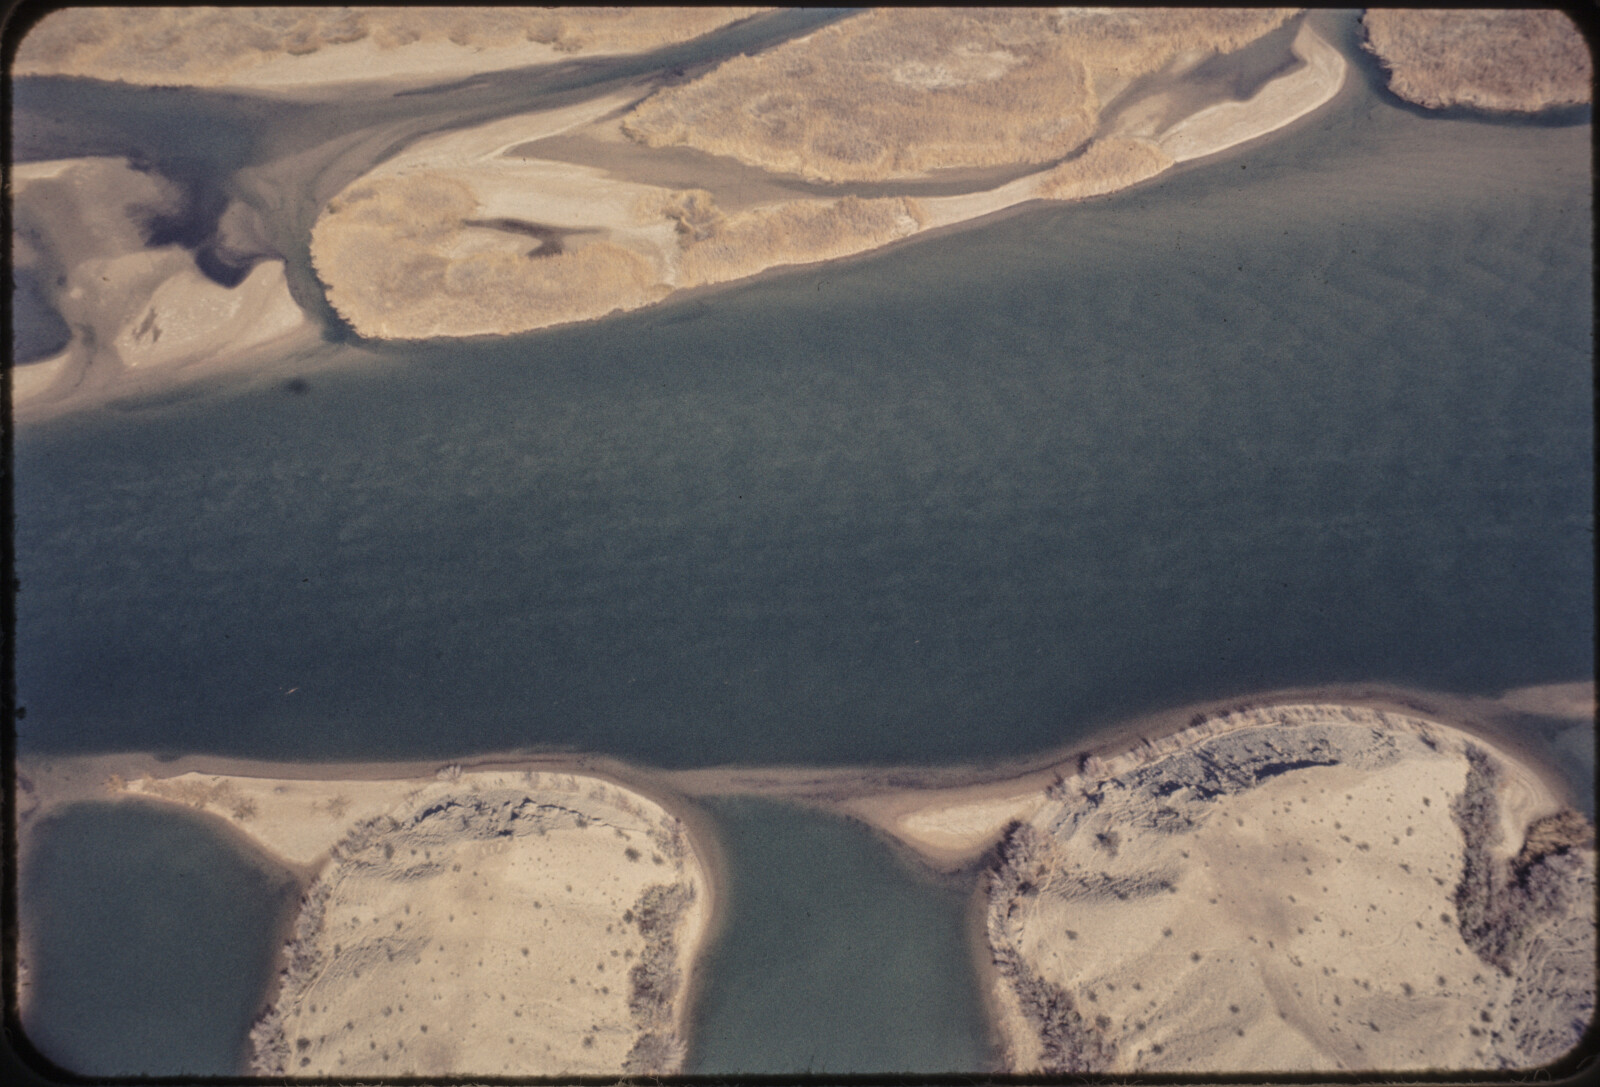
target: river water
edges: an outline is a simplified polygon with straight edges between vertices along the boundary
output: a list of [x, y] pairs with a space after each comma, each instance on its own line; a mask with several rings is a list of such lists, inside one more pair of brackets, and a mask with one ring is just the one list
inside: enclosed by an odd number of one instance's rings
[[[1348, 92], [1284, 134], [1085, 205], [1031, 207], [860, 259], [794, 271], [591, 324], [487, 342], [329, 348], [293, 391], [279, 375], [32, 425], [15, 436], [19, 741], [28, 752], [195, 751], [276, 759], [452, 757], [525, 747], [596, 750], [646, 765], [959, 763], [1019, 757], [1157, 708], [1283, 686], [1372, 681], [1470, 694], [1593, 676], [1591, 126], [1429, 116], [1380, 92], [1339, 21], [1354, 68]], [[818, 1024], [815, 1044], [765, 1048], [775, 992], [796, 1008], [837, 998], [838, 973], [766, 971], [774, 941], [801, 940], [804, 926], [732, 923], [713, 957], [693, 1057], [699, 1070], [866, 1068], [907, 1052], [981, 1064], [986, 1045], [972, 992], [926, 1020], [856, 1017], [857, 1033]], [[876, 842], [777, 807], [721, 809], [738, 886], [754, 887], [762, 834], [793, 862], [781, 879], [815, 889], [870, 861]], [[118, 113], [119, 139], [136, 143], [192, 99], [218, 121], [227, 168], [271, 176], [288, 135], [259, 108], [175, 91]], [[944, 939], [953, 905], [930, 922], [916, 969], [957, 978], [966, 949]], [[326, 144], [321, 188], [376, 153], [357, 128]], [[920, 895], [916, 874], [878, 865], [901, 895]], [[426, 128], [384, 102], [383, 125]], [[304, 241], [285, 247], [305, 291]], [[272, 221], [309, 225], [309, 201]]]

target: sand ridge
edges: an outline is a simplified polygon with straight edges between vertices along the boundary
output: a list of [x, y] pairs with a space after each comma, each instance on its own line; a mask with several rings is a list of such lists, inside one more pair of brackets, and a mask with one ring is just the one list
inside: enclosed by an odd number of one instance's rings
[[[1522, 1068], [1562, 1056], [1594, 1009], [1593, 827], [1567, 805], [1566, 785], [1513, 743], [1521, 695], [1474, 699], [1379, 688], [1333, 688], [1172, 710], [1042, 758], [982, 767], [717, 767], [642, 775], [605, 759], [508, 753], [425, 774], [426, 764], [269, 764], [196, 756], [167, 761], [124, 755], [27, 760], [18, 765], [19, 837], [57, 805], [98, 796], [193, 806], [247, 835], [302, 872], [307, 888], [277, 986], [254, 1036], [258, 1072], [398, 1075], [407, 1070], [671, 1070], [681, 1058], [695, 956], [716, 922], [719, 854], [714, 834], [679, 797], [744, 794], [777, 796], [867, 822], [972, 890], [973, 954], [1012, 1071]], [[1559, 686], [1566, 701], [1592, 699], [1592, 683]]]

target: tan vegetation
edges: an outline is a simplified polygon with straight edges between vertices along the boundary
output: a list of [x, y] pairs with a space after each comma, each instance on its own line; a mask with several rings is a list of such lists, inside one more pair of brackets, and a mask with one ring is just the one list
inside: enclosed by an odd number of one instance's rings
[[902, 198], [863, 199], [847, 197], [834, 201], [801, 200], [753, 208], [724, 218], [696, 199], [695, 206], [700, 214], [696, 220], [680, 219], [687, 227], [682, 233], [684, 251], [678, 263], [677, 287], [690, 287], [747, 277], [775, 265], [815, 263], [871, 250], [915, 231], [921, 223], [916, 201]]
[[1172, 158], [1148, 141], [1129, 138], [1109, 138], [1092, 141], [1083, 154], [1050, 169], [1040, 178], [1039, 197], [1048, 199], [1069, 200], [1086, 198], [1119, 190], [1163, 171], [1173, 164]]
[[[404, 339], [520, 332], [642, 307], [682, 289], [738, 280], [774, 267], [815, 263], [866, 252], [923, 230], [953, 225], [1036, 199], [1074, 200], [1110, 193], [1159, 173], [1174, 162], [1264, 134], [1326, 101], [1339, 87], [1345, 68], [1337, 52], [1304, 27], [1292, 48], [1314, 62], [1276, 81], [1189, 140], [1181, 156], [1138, 134], [1096, 133], [1099, 95], [1155, 68], [1193, 64], [1210, 51], [1236, 48], [1285, 21], [1286, 11], [1122, 11], [1061, 14], [1039, 10], [892, 10], [853, 17], [755, 58], [740, 57], [693, 84], [658, 92], [620, 120], [606, 115], [629, 105], [615, 97], [431, 136], [361, 178], [333, 200], [312, 230], [311, 257], [334, 308], [363, 336]], [[781, 199], [728, 212], [718, 205], [717, 187], [732, 171], [708, 164], [705, 187], [674, 190], [591, 166], [538, 157], [536, 140], [569, 133], [578, 144], [642, 135], [651, 144], [683, 142], [714, 152], [720, 117], [735, 126], [754, 123], [771, 145], [752, 159], [758, 166], [838, 179], [906, 175], [930, 168], [1057, 160], [1055, 167], [958, 196]], [[795, 106], [798, 128], [761, 126], [769, 105], [782, 101]], [[873, 155], [846, 154], [837, 138], [871, 140]], [[659, 140], [645, 130], [669, 118], [678, 129]], [[1058, 91], [1077, 105], [1047, 109]], [[529, 235], [555, 241], [531, 249]]]
[[[124, 7], [79, 7], [51, 13], [28, 33], [18, 48], [15, 75], [75, 75], [152, 85], [214, 85], [249, 81], [251, 71], [284, 57], [304, 57], [339, 46], [366, 43], [378, 57], [411, 47], [452, 46], [465, 55], [477, 54], [478, 71], [493, 57], [481, 54], [533, 45], [535, 51], [507, 52], [508, 63], [532, 63], [542, 56], [635, 52], [693, 38], [762, 9], [754, 8], [626, 7], [600, 8], [464, 7]], [[342, 79], [360, 78], [365, 73], [358, 67], [343, 72]], [[372, 74], [388, 75], [380, 66]]]
[[1569, 16], [1554, 10], [1516, 10], [1372, 9], [1363, 16], [1368, 38], [1364, 46], [1381, 59], [1390, 72], [1390, 89], [1402, 98], [1432, 108], [1466, 106], [1499, 111], [1527, 112], [1590, 101], [1593, 64], [1587, 44]]
[[737, 57], [690, 84], [664, 89], [638, 106], [623, 122], [624, 133], [651, 146], [685, 145], [764, 168], [827, 181], [863, 181], [917, 176], [936, 169], [1050, 162], [1070, 154], [1094, 134], [1101, 104], [1099, 91], [1161, 68], [1183, 53], [1234, 50], [1283, 23], [1287, 10], [895, 9], [872, 10], [756, 56]]
[[527, 246], [466, 249], [475, 238], [487, 245], [491, 240], [466, 225], [479, 204], [466, 184], [436, 175], [403, 175], [358, 184], [334, 200], [313, 229], [311, 255], [333, 306], [364, 336], [403, 339], [501, 333], [602, 316], [617, 309], [637, 308], [662, 296], [653, 264], [639, 253], [602, 239], [546, 257], [528, 257]]

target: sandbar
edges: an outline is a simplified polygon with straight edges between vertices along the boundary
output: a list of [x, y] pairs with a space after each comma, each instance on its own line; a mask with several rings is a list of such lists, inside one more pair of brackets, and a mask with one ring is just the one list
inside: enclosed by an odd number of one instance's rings
[[[565, 109], [517, 116], [420, 142], [355, 181], [331, 201], [313, 228], [311, 256], [333, 306], [363, 337], [400, 340], [509, 334], [593, 319], [654, 304], [680, 291], [739, 281], [771, 270], [853, 257], [923, 233], [956, 226], [1035, 200], [1079, 200], [1106, 195], [1153, 178], [1178, 162], [1211, 155], [1285, 127], [1331, 100], [1343, 85], [1347, 66], [1340, 53], [1304, 23], [1290, 46], [1300, 65], [1268, 83], [1247, 101], [1212, 105], [1158, 133], [1134, 133], [1117, 128], [1089, 136], [1066, 160], [990, 189], [958, 195], [872, 195], [802, 196], [725, 210], [717, 200], [721, 172], [708, 156], [704, 188], [667, 187], [651, 182], [646, 155], [633, 159], [626, 174], [540, 154], [540, 140], [566, 134], [565, 153], [578, 158], [584, 138], [596, 146], [626, 138], [648, 89], [643, 87]], [[559, 245], [528, 246], [530, 232], [556, 237]]]
[[283, 259], [258, 259], [237, 284], [227, 287], [202, 274], [193, 252], [178, 244], [147, 246], [146, 225], [153, 214], [179, 209], [184, 198], [167, 180], [118, 158], [83, 158], [19, 164], [12, 168], [14, 266], [32, 269], [50, 286], [51, 301], [72, 332], [61, 353], [13, 371], [13, 417], [20, 422], [39, 420], [125, 396], [153, 394], [201, 374], [253, 368], [266, 358], [280, 358], [318, 342], [319, 332], [290, 294]]

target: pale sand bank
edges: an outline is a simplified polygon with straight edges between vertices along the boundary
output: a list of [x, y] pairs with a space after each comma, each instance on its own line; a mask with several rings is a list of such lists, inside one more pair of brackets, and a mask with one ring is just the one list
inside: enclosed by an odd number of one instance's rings
[[1156, 144], [1177, 163], [1205, 157], [1250, 141], [1285, 127], [1321, 107], [1341, 90], [1348, 66], [1340, 52], [1303, 23], [1293, 43], [1293, 53], [1304, 62], [1302, 67], [1268, 83], [1247, 101], [1218, 103], [1196, 112], [1161, 134]]
[[182, 199], [170, 183], [121, 159], [87, 158], [17, 165], [12, 172], [14, 266], [36, 270], [40, 281], [51, 284], [52, 302], [72, 332], [68, 346], [55, 357], [13, 371], [14, 416], [20, 423], [134, 394], [152, 393], [195, 375], [248, 366], [263, 355], [282, 355], [318, 341], [318, 332], [290, 295], [283, 260], [260, 259], [237, 285], [227, 288], [202, 275], [191, 252], [178, 245], [146, 247], [144, 225], [149, 216], [174, 209]]
[[184, 805], [214, 815], [307, 876], [307, 886], [269, 1006], [253, 1031], [253, 1073], [279, 1076], [656, 1074], [677, 1071], [684, 1054], [684, 1020], [694, 961], [710, 930], [715, 897], [706, 850], [680, 818], [648, 796], [591, 774], [566, 772], [537, 760], [522, 768], [467, 771], [451, 766], [429, 778], [290, 778], [195, 772], [127, 778], [136, 764], [124, 756], [22, 767], [24, 831], [49, 807], [94, 795]]
[[[653, 186], [646, 175], [622, 177], [580, 163], [533, 158], [537, 140], [580, 130], [598, 140], [617, 139], [628, 120], [609, 116], [629, 104], [621, 94], [563, 110], [515, 117], [422, 142], [352, 183], [332, 201], [314, 226], [311, 253], [332, 305], [362, 335], [383, 340], [518, 333], [640, 308], [684, 290], [741, 280], [771, 269], [856, 256], [923, 232], [953, 226], [1037, 199], [1077, 200], [1103, 195], [1152, 178], [1178, 161], [1214, 154], [1288, 125], [1331, 99], [1344, 83], [1345, 59], [1306, 25], [1291, 46], [1305, 64], [1265, 86], [1250, 101], [1210, 107], [1158, 134], [1109, 132], [1090, 140], [1068, 161], [986, 191], [945, 197], [797, 198], [726, 212], [717, 205], [715, 177], [702, 190]], [[530, 231], [555, 236], [558, 245], [529, 246]]]
[[1594, 830], [1537, 773], [1479, 737], [1418, 717], [1337, 705], [1301, 705], [1231, 713], [1111, 759], [1090, 759], [1046, 790], [1040, 802], [1006, 829], [986, 886], [991, 995], [1014, 1070], [1266, 1072], [1288, 1070], [1398, 1070], [1532, 1067], [1558, 1059], [1574, 1046], [1594, 1011]]
[[1565, 718], [1593, 723], [1596, 715], [1596, 684], [1592, 681], [1542, 685], [1513, 689], [1503, 694], [1498, 701], [1513, 711], [1545, 716]]
[[1362, 18], [1368, 36], [1363, 46], [1378, 57], [1389, 71], [1389, 89], [1405, 100], [1431, 108], [1466, 106], [1485, 110], [1528, 113], [1591, 101], [1594, 64], [1586, 41], [1568, 14], [1554, 10], [1370, 9]]
[[767, 9], [692, 7], [627, 8], [349, 7], [143, 8], [78, 8], [49, 13], [20, 42], [13, 75], [73, 75], [145, 85], [222, 87], [277, 90], [376, 81], [434, 81], [573, 60], [641, 53], [691, 39]]

